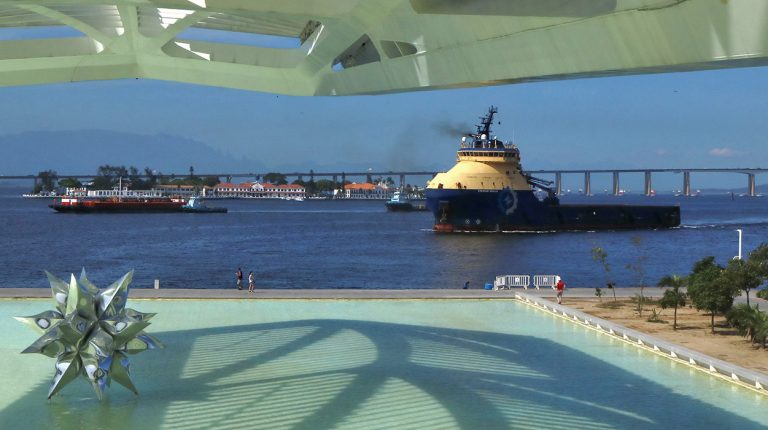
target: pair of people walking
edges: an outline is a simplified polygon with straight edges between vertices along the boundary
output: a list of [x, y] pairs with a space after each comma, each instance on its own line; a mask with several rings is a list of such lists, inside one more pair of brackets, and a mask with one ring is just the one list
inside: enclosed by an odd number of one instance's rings
[[[241, 268], [237, 268], [236, 275], [237, 286], [238, 290], [242, 290], [243, 274]], [[253, 272], [251, 271], [248, 276], [248, 280], [249, 284], [248, 291], [250, 292], [254, 292], [255, 286], [255, 278]]]

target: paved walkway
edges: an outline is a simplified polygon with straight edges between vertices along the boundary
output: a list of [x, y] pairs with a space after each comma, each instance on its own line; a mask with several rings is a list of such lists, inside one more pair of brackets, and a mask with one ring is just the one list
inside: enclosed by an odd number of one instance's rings
[[[513, 298], [512, 290], [491, 291], [480, 289], [349, 289], [258, 289], [253, 293], [249, 293], [245, 290], [227, 289], [137, 289], [131, 289], [130, 298], [161, 299], [339, 299], [343, 300], [364, 299], [474, 299], [497, 298]], [[51, 298], [50, 288], [0, 288], [0, 298]], [[594, 298], [594, 289], [587, 288], [567, 288], [563, 298]], [[550, 288], [539, 290], [534, 289], [522, 290], [531, 295], [546, 298], [555, 298], [555, 292]], [[640, 292], [640, 288], [616, 288], [616, 296], [622, 298], [633, 297]], [[662, 288], [648, 288], [644, 289], [644, 295], [648, 297], [659, 298], [663, 292]], [[758, 299], [751, 292], [750, 303], [760, 303], [762, 309], [768, 309], [768, 301]], [[614, 297], [610, 290], [603, 289], [604, 298]], [[737, 298], [737, 302], [745, 302], [744, 296]]]
[[[373, 290], [353, 289], [258, 289], [249, 294], [247, 290], [222, 289], [131, 289], [129, 298], [186, 299], [471, 299], [494, 298], [514, 298], [510, 291], [489, 291], [478, 289], [377, 289]], [[0, 292], [0, 298], [47, 298], [51, 296], [50, 288], [2, 288]]]

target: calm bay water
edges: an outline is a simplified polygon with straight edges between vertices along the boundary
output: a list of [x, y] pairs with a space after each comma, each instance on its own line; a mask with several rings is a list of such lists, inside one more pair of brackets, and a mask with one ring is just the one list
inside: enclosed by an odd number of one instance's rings
[[[563, 203], [681, 204], [683, 227], [670, 230], [619, 232], [577, 232], [501, 234], [436, 234], [430, 231], [433, 219], [429, 212], [387, 213], [382, 201], [315, 201], [295, 202], [271, 200], [250, 201], [234, 200], [218, 201], [214, 204], [229, 207], [229, 214], [58, 214], [47, 207], [49, 200], [20, 198], [23, 189], [0, 188], [0, 287], [48, 287], [43, 269], [65, 279], [85, 266], [91, 280], [103, 288], [127, 271], [135, 268], [134, 287], [151, 287], [154, 279], [160, 279], [162, 288], [234, 288], [234, 270], [254, 271], [258, 288], [460, 288], [467, 279], [477, 288], [500, 274], [560, 274], [571, 287], [594, 287], [606, 283], [606, 273], [591, 257], [591, 249], [597, 245], [607, 250], [612, 279], [620, 286], [639, 285], [638, 276], [624, 267], [644, 255], [648, 284], [653, 285], [665, 274], [687, 274], [695, 260], [713, 254], [722, 265], [738, 253], [737, 228], [744, 230], [743, 247], [745, 253], [768, 239], [768, 198], [744, 198], [719, 195], [693, 197], [655, 196], [623, 196], [565, 197]], [[633, 237], [643, 238], [641, 247], [634, 246]]]

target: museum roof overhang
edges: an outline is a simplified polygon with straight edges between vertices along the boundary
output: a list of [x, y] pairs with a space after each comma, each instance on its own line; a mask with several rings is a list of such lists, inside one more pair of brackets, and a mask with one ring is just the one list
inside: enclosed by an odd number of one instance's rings
[[651, 73], [765, 65], [768, 57], [768, 3], [763, 0], [716, 1], [712, 0], [478, 0], [471, 2], [456, 0], [310, 0], [298, 2], [275, 0], [140, 0], [20, 1], [0, 0], [0, 86], [137, 78], [154, 79], [295, 95], [336, 95], [369, 94], [630, 74]]

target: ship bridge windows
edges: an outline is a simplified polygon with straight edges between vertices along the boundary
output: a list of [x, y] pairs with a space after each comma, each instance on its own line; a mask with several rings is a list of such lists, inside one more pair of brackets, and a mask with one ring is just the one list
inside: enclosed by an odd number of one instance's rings
[[484, 139], [476, 139], [470, 145], [466, 145], [465, 141], [462, 141], [461, 148], [470, 147], [476, 149], [506, 149], [505, 144], [501, 140], [495, 139], [490, 140]]
[[514, 154], [509, 154], [504, 152], [494, 151], [459, 151], [457, 155], [464, 157], [482, 157], [505, 158], [515, 158]]
[[459, 150], [456, 154], [460, 157], [483, 157], [500, 158], [506, 160], [512, 160], [519, 159], [519, 153], [517, 153], [506, 151], [500, 151], [493, 148], [484, 148], [479, 151], [463, 150]]

